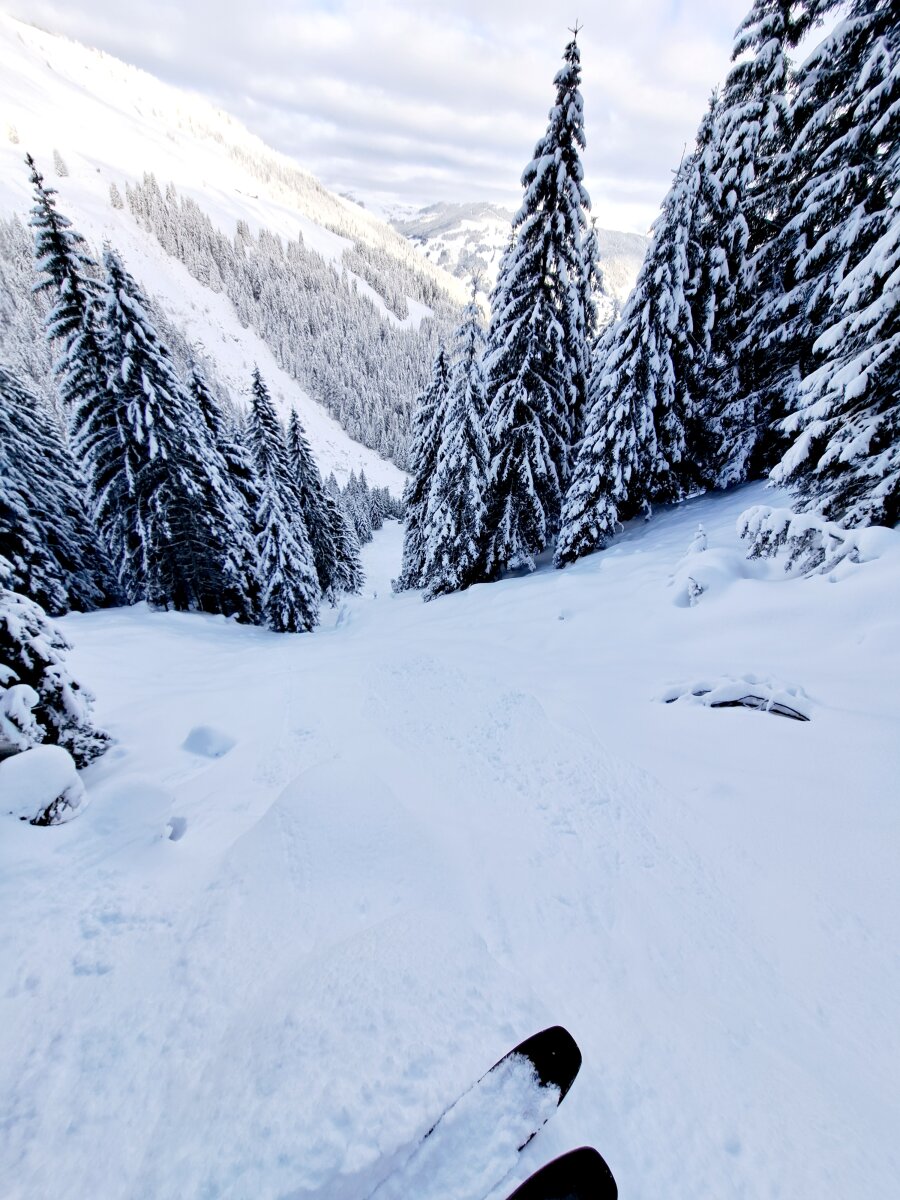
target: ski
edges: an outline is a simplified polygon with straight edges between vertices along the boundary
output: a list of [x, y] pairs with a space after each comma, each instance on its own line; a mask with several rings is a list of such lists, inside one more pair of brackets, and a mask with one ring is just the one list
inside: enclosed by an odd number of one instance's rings
[[612, 1173], [601, 1155], [593, 1148], [583, 1147], [571, 1151], [550, 1162], [532, 1175], [514, 1192], [509, 1196], [507, 1200], [617, 1200], [618, 1190]]
[[537, 1134], [567, 1094], [581, 1066], [581, 1054], [572, 1036], [558, 1025], [535, 1034], [511, 1050], [444, 1112], [413, 1150], [405, 1162], [377, 1185], [368, 1200], [466, 1200], [487, 1195], [514, 1169], [519, 1151]]

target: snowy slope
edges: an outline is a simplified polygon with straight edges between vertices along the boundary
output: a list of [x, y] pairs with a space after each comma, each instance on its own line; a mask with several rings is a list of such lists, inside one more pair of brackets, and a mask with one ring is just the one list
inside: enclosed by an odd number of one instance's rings
[[[419, 248], [427, 259], [467, 281], [477, 272], [489, 287], [495, 282], [501, 256], [508, 241], [514, 213], [499, 206], [485, 203], [436, 204], [417, 211], [390, 214], [392, 225]], [[649, 239], [638, 234], [596, 228], [605, 288], [614, 300], [623, 305], [635, 283]]]
[[[192, 340], [202, 342], [221, 368], [218, 375], [236, 396], [246, 393], [248, 373], [258, 361], [284, 411], [294, 404], [300, 411], [323, 469], [344, 476], [363, 465], [371, 482], [402, 488], [402, 473], [347, 437], [336, 423], [299, 385], [278, 369], [270, 352], [252, 330], [244, 329], [222, 297], [201, 286], [147, 234], [138, 228], [130, 213], [110, 206], [109, 189], [153, 171], [164, 188], [171, 181], [181, 195], [192, 196], [222, 231], [232, 236], [238, 220], [291, 239], [301, 233], [306, 245], [336, 263], [354, 240], [370, 245], [406, 267], [412, 267], [460, 300], [466, 291], [459, 282], [426, 263], [386, 223], [332, 193], [201, 98], [189, 95], [109, 56], [0, 14], [0, 214], [27, 215], [32, 201], [23, 154], [31, 152], [50, 184], [58, 188], [61, 208], [97, 249], [107, 238], [123, 252], [130, 270]], [[368, 284], [359, 284], [388, 322], [402, 325]], [[406, 323], [415, 327], [431, 310], [412, 298]], [[52, 151], [58, 150], [69, 174], [57, 176]]]
[[[884, 534], [881, 557], [820, 578], [786, 581], [775, 566], [746, 562], [734, 531], [739, 511], [770, 496], [755, 485], [730, 495], [699, 499], [628, 530], [614, 547], [560, 573], [549, 569], [429, 603], [388, 590], [399, 561], [401, 530], [391, 522], [366, 552], [369, 589], [313, 635], [280, 636], [217, 619], [131, 609], [65, 618], [76, 670], [93, 688], [117, 747], [84, 774], [91, 804], [70, 825], [40, 830], [5, 817], [0, 848], [0, 1193], [7, 1200], [211, 1197], [363, 1200], [462, 1089], [520, 1038], [553, 1021], [567, 1024], [585, 1051], [583, 1072], [557, 1115], [523, 1154], [520, 1173], [583, 1141], [602, 1149], [629, 1200], [726, 1197], [890, 1200], [900, 1171], [896, 1124], [900, 1103], [897, 815], [900, 534]], [[810, 721], [661, 698], [698, 683], [750, 678], [748, 686], [795, 695]], [[710, 549], [684, 560], [699, 520]], [[706, 588], [693, 608], [684, 590], [688, 573]]]

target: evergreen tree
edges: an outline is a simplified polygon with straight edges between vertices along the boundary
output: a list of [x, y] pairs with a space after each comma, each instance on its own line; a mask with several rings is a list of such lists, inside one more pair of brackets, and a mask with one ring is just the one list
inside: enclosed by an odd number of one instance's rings
[[293, 478], [283, 431], [266, 386], [257, 367], [254, 372], [250, 413], [247, 424], [248, 443], [254, 458], [260, 490], [260, 501], [256, 517], [257, 547], [261, 585], [261, 611], [270, 628], [278, 632], [296, 632], [313, 629], [318, 620], [319, 588], [314, 559]]
[[213, 396], [202, 369], [195, 362], [191, 367], [187, 391], [193, 408], [192, 417], [199, 427], [199, 440], [206, 479], [206, 501], [203, 507], [203, 520], [210, 530], [205, 540], [209, 548], [211, 561], [208, 567], [212, 590], [218, 597], [218, 610], [235, 614], [249, 622], [255, 622], [259, 616], [258, 601], [260, 588], [256, 552], [255, 520], [259, 499], [259, 491], [253, 479], [253, 467], [247, 452], [229, 428], [219, 404]]
[[709, 486], [724, 487], [768, 469], [778, 456], [779, 438], [773, 424], [783, 415], [791, 371], [758, 331], [758, 309], [784, 290], [784, 254], [766, 252], [784, 219], [784, 155], [792, 140], [790, 53], [825, 6], [818, 0], [756, 0], [736, 33], [732, 56], [734, 65], [698, 136], [699, 201], [696, 225], [694, 324], [697, 342], [692, 389], [701, 407], [697, 418], [705, 441], [700, 459]]
[[802, 382], [797, 411], [786, 418], [783, 427], [793, 440], [772, 477], [797, 489], [799, 508], [819, 507], [826, 517], [851, 524], [894, 523], [900, 518], [900, 206], [900, 27], [894, 7], [885, 0], [853, 0], [844, 17], [806, 62], [798, 80], [796, 109], [798, 133], [791, 157], [794, 184], [788, 226], [795, 244], [795, 265], [802, 316], [814, 338], [812, 360]]
[[345, 511], [349, 517], [360, 543], [365, 544], [372, 541], [373, 537], [368, 492], [352, 470], [346, 486], [342, 491], [341, 498]]
[[361, 592], [365, 577], [361, 560], [361, 547], [354, 525], [344, 505], [339, 486], [332, 472], [325, 484], [325, 492], [331, 506], [334, 537], [340, 569], [345, 581], [342, 589], [349, 594], [357, 594]]
[[287, 437], [288, 454], [299, 497], [299, 502], [311, 545], [321, 592], [332, 604], [341, 592], [358, 591], [361, 571], [358, 546], [348, 541], [340, 508], [323, 483], [296, 410], [292, 410]]
[[688, 281], [688, 247], [697, 177], [693, 157], [683, 161], [653, 229], [653, 238], [634, 289], [617, 326], [611, 327], [599, 345], [592, 380], [588, 420], [567, 497], [554, 559], [559, 567], [607, 544], [620, 521], [649, 510], [651, 504], [677, 501], [685, 495], [693, 470], [686, 458], [686, 431], [691, 419], [691, 401], [686, 389], [692, 358], [690, 308], [685, 294]]
[[34, 231], [34, 251], [37, 270], [45, 277], [36, 290], [53, 295], [54, 303], [47, 320], [47, 334], [50, 341], [63, 348], [56, 367], [61, 398], [69, 410], [75, 437], [90, 423], [92, 413], [104, 402], [106, 374], [100, 331], [102, 294], [97, 265], [89, 254], [84, 239], [56, 208], [56, 189], [47, 187], [29, 154], [26, 158], [34, 191], [34, 202], [29, 223]]
[[108, 403], [83, 432], [79, 442], [95, 488], [97, 521], [118, 568], [122, 585], [131, 600], [144, 599], [157, 606], [216, 612], [244, 611], [243, 584], [230, 553], [220, 471], [211, 442], [201, 427], [201, 418], [174, 372], [169, 355], [150, 320], [147, 302], [116, 254], [108, 248], [103, 256], [106, 270], [103, 352], [107, 368]]
[[411, 453], [412, 468], [403, 495], [405, 523], [402, 564], [400, 577], [392, 583], [395, 591], [402, 591], [422, 586], [425, 555], [425, 536], [430, 488], [437, 460], [449, 383], [449, 364], [443, 345], [434, 358], [430, 385], [418, 398], [414, 418]]
[[[38, 742], [60, 745], [70, 753], [78, 766], [84, 766], [104, 752], [109, 743], [108, 735], [94, 727], [91, 720], [92, 697], [69, 674], [65, 658], [71, 647], [57, 627], [51, 623], [39, 605], [4, 586], [0, 583], [0, 732], [9, 749], [24, 749]], [[9, 564], [0, 559], [1, 578], [7, 578]]]
[[429, 491], [424, 544], [423, 581], [427, 587], [426, 598], [461, 589], [483, 576], [482, 559], [484, 523], [486, 512], [485, 499], [489, 454], [484, 428], [486, 413], [485, 384], [482, 363], [485, 341], [474, 285], [472, 297], [464, 312], [462, 322], [456, 332], [452, 365], [436, 463]]
[[68, 449], [62, 429], [37, 397], [0, 363], [0, 552], [10, 563], [9, 587], [30, 597], [52, 614], [61, 614], [72, 608], [87, 610], [97, 608], [114, 596], [109, 567], [103, 554], [83, 499], [84, 487], [79, 470]]
[[570, 468], [570, 448], [583, 420], [591, 341], [597, 322], [591, 289], [597, 276], [596, 243], [589, 221], [590, 201], [582, 182], [580, 152], [585, 146], [580, 79], [580, 54], [574, 37], [564, 53], [565, 64], [556, 77], [557, 96], [546, 131], [523, 175], [524, 199], [514, 222], [514, 239], [504, 254], [494, 295], [486, 361], [490, 410], [489, 430], [492, 458], [487, 570], [493, 574], [513, 566], [533, 567], [535, 558], [556, 532]]

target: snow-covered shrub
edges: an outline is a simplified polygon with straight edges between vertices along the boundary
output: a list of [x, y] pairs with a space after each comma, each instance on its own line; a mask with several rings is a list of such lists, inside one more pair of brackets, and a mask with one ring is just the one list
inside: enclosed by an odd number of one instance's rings
[[85, 793], [72, 756], [60, 746], [35, 746], [0, 762], [0, 811], [41, 826], [60, 824], [75, 816], [84, 799]]
[[679, 607], [696, 607], [703, 599], [716, 598], [724, 592], [737, 580], [748, 574], [746, 564], [739, 550], [731, 546], [719, 546], [709, 547], [707, 532], [699, 524], [685, 553], [677, 563], [669, 579], [669, 586], [672, 590], [672, 602]]
[[0, 741], [6, 742], [10, 750], [21, 750], [41, 742], [62, 746], [70, 753], [78, 766], [84, 766], [104, 752], [109, 742], [109, 736], [92, 725], [90, 716], [93, 699], [68, 673], [66, 655], [71, 646], [37, 603], [6, 588], [0, 588]]
[[54, 148], [53, 152], [54, 168], [58, 177], [67, 177], [69, 173], [67, 165], [58, 150]]
[[708, 546], [708, 539], [702, 523], [699, 523], [696, 531], [687, 550], [687, 554], [690, 555], [701, 553], [707, 550]]
[[749, 540], [750, 546], [747, 557], [753, 559], [777, 557], [783, 559], [785, 572], [799, 575], [826, 574], [843, 562], [857, 563], [871, 556], [861, 544], [873, 541], [867, 530], [849, 530], [814, 513], [796, 513], [790, 509], [755, 506], [744, 511], [738, 519], [737, 530], [741, 538]]

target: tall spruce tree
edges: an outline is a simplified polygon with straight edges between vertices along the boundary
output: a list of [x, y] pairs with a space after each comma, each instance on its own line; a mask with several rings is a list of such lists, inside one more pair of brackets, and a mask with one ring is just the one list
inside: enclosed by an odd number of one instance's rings
[[8, 587], [32, 599], [54, 616], [74, 608], [87, 612], [115, 598], [111, 574], [84, 501], [84, 485], [80, 471], [67, 446], [62, 428], [37, 396], [0, 363], [0, 553], [10, 564]]
[[340, 593], [358, 591], [361, 571], [358, 544], [348, 542], [339, 506], [324, 485], [296, 410], [292, 410], [288, 426], [287, 441], [288, 455], [298, 493], [300, 505], [313, 553], [320, 589], [324, 597], [334, 603]]
[[208, 502], [215, 498], [216, 482], [205, 469], [210, 443], [201, 432], [200, 423], [150, 319], [146, 299], [113, 250], [104, 252], [106, 275], [103, 347], [109, 402], [101, 416], [81, 432], [79, 443], [95, 487], [97, 521], [119, 571], [121, 583], [130, 600], [145, 599], [156, 606], [186, 610], [227, 611], [234, 598], [222, 596], [223, 548], [216, 546], [217, 533]]
[[699, 405], [698, 422], [704, 441], [699, 458], [709, 486], [724, 487], [767, 470], [778, 456], [779, 439], [775, 424], [782, 415], [791, 372], [758, 334], [755, 313], [784, 287], [784, 257], [765, 253], [782, 222], [784, 206], [784, 156], [792, 138], [790, 53], [809, 29], [823, 5], [815, 0], [756, 0], [736, 32], [730, 73], [698, 136], [699, 187], [694, 236], [694, 325], [697, 349], [691, 387]]
[[580, 153], [585, 147], [579, 52], [575, 37], [565, 48], [564, 65], [555, 78], [557, 94], [547, 128], [523, 174], [524, 200], [513, 226], [514, 239], [503, 256], [494, 295], [486, 361], [491, 453], [491, 499], [485, 564], [492, 575], [515, 565], [533, 568], [535, 559], [556, 532], [569, 475], [571, 446], [581, 423], [587, 392], [591, 341], [597, 321], [591, 289], [597, 274], [596, 247], [589, 220], [590, 199], [584, 187]]
[[318, 621], [320, 591], [313, 552], [306, 529], [290, 464], [284, 432], [261, 374], [256, 367], [253, 377], [250, 412], [247, 423], [247, 440], [255, 462], [260, 490], [260, 499], [256, 519], [258, 556], [261, 586], [260, 610], [269, 627], [277, 632], [297, 632], [311, 630]]
[[690, 485], [693, 469], [686, 455], [687, 429], [691, 420], [691, 400], [687, 389], [692, 357], [690, 308], [685, 294], [689, 276], [688, 247], [697, 179], [693, 157], [683, 161], [653, 229], [653, 238], [633, 291], [617, 325], [610, 328], [598, 346], [591, 389], [588, 422], [567, 496], [555, 557], [559, 567], [607, 544], [620, 521], [649, 510], [651, 503], [678, 501]]
[[[81, 458], [82, 441], [96, 443], [102, 427], [109, 433], [115, 429], [112, 401], [106, 386], [106, 367], [102, 343], [102, 319], [103, 293], [98, 267], [88, 252], [84, 239], [56, 207], [56, 189], [47, 186], [29, 154], [26, 158], [35, 194], [30, 223], [34, 233], [34, 251], [37, 270], [43, 277], [36, 289], [52, 296], [53, 303], [47, 319], [47, 337], [60, 351], [55, 367], [60, 396], [67, 411], [75, 454]], [[93, 494], [93, 479], [87, 479]]]
[[354, 524], [343, 502], [339, 485], [332, 472], [325, 484], [325, 490], [334, 512], [335, 543], [337, 548], [338, 556], [346, 582], [343, 590], [349, 594], [358, 594], [362, 589], [365, 577], [361, 559], [361, 548]]
[[422, 586], [425, 557], [425, 539], [430, 489], [436, 464], [446, 406], [450, 367], [445, 349], [441, 345], [433, 362], [430, 384], [418, 398], [415, 412], [410, 457], [413, 465], [403, 495], [405, 522], [401, 575], [393, 583], [394, 590], [401, 591]]
[[852, 0], [842, 20], [805, 63], [797, 82], [797, 138], [790, 157], [792, 188], [788, 226], [792, 239], [801, 317], [814, 341], [796, 412], [785, 418], [784, 428], [793, 441], [772, 476], [795, 489], [799, 508], [818, 507], [829, 518], [853, 524], [894, 523], [900, 518], [900, 72], [900, 26], [894, 6], [885, 0]]
[[193, 362], [186, 387], [188, 421], [200, 455], [201, 476], [206, 498], [199, 514], [190, 508], [191, 519], [199, 515], [201, 544], [206, 547], [206, 590], [215, 606], [214, 610], [232, 614], [251, 624], [258, 620], [259, 581], [254, 522], [259, 493], [252, 480], [252, 465], [246, 452], [231, 432], [218, 402], [212, 394], [202, 369]]
[[482, 560], [489, 452], [484, 427], [486, 412], [485, 384], [482, 363], [485, 342], [475, 284], [455, 335], [451, 372], [435, 467], [431, 482], [425, 524], [423, 578], [427, 598], [462, 589], [484, 576]]
[[188, 387], [214, 445], [223, 459], [232, 485], [239, 495], [244, 522], [251, 533], [248, 572], [256, 575], [255, 527], [254, 522], [260, 498], [260, 491], [256, 481], [256, 471], [252, 455], [246, 443], [244, 422], [239, 412], [226, 413], [212, 394], [205, 376], [198, 364], [194, 363], [191, 368]]

